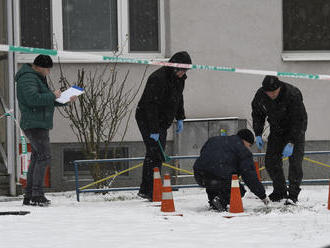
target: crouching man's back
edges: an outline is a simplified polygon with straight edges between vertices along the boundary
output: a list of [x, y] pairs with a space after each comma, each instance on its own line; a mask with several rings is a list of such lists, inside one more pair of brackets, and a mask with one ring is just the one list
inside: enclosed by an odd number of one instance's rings
[[[245, 183], [256, 196], [268, 204], [268, 199], [266, 196], [264, 187], [258, 180], [254, 165], [252, 154], [249, 148], [251, 147], [254, 142], [254, 137], [251, 131], [247, 129], [242, 129], [236, 135], [228, 136], [218, 136], [210, 138], [201, 149], [200, 156], [196, 161], [194, 165], [194, 175], [197, 183], [201, 186], [206, 188], [211, 209], [215, 209], [221, 211], [226, 211], [230, 200], [230, 191], [232, 174], [236, 174], [241, 175]], [[242, 184], [240, 186], [242, 198], [244, 196], [245, 190]]]

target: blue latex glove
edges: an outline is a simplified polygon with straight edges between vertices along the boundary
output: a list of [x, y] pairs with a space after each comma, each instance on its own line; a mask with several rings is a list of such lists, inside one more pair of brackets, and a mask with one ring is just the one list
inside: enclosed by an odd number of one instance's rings
[[178, 120], [177, 123], [177, 127], [176, 132], [177, 134], [181, 132], [182, 132], [183, 128], [183, 120]]
[[260, 149], [261, 150], [263, 146], [264, 143], [261, 136], [256, 136], [256, 144], [259, 150]]
[[156, 142], [159, 140], [159, 133], [152, 133], [151, 135], [150, 133], [150, 138], [154, 139]]
[[292, 155], [294, 146], [292, 145], [294, 144], [288, 143], [284, 148], [282, 153], [283, 157], [288, 157]]

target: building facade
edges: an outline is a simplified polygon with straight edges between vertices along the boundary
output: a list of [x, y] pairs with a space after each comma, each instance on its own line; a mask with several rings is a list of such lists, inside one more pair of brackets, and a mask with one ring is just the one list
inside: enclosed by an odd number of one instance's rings
[[[166, 60], [175, 52], [184, 50], [189, 52], [194, 64], [200, 64], [235, 67], [236, 68], [314, 74], [330, 74], [330, 31], [330, 5], [325, 1], [316, 3], [306, 0], [275, 0], [265, 1], [249, 0], [245, 1], [203, 0], [151, 0], [105, 0], [101, 1], [83, 0], [17, 0], [11, 1], [1, 0], [0, 21], [0, 43], [69, 51], [74, 51], [113, 56], [113, 52], [120, 53], [122, 57]], [[240, 120], [244, 120], [248, 128], [251, 121], [251, 101], [264, 76], [202, 70], [190, 70], [184, 92], [186, 116], [190, 119], [219, 118], [235, 116]], [[302, 91], [309, 121], [306, 137], [306, 150], [329, 150], [330, 133], [328, 129], [330, 116], [326, 114], [330, 101], [327, 93], [330, 88], [330, 82], [323, 80], [280, 78], [284, 81], [294, 84]], [[51, 133], [53, 157], [50, 173], [51, 190], [68, 190], [73, 188], [73, 172], [69, 162], [80, 157], [81, 147], [69, 126], [69, 122], [56, 112], [54, 121], [55, 125]], [[16, 72], [22, 63], [31, 63], [36, 55], [17, 53], [13, 56], [14, 66], [8, 66], [8, 53], [0, 53], [0, 85], [2, 102], [10, 109], [11, 101], [16, 103], [14, 91], [9, 88], [12, 82], [12, 72]], [[2, 119], [0, 121], [2, 160], [17, 164], [19, 130]], [[131, 118], [124, 141], [120, 143], [122, 129], [114, 139], [113, 146], [125, 146], [123, 153], [130, 157], [143, 156], [144, 148], [135, 120]], [[200, 138], [199, 145], [187, 136], [180, 137], [187, 143], [186, 150], [181, 150], [175, 145], [179, 138], [169, 131], [168, 154], [177, 154], [192, 151], [197, 153], [208, 135], [203, 136], [209, 126], [202, 121], [196, 121], [198, 126], [193, 133]], [[91, 73], [105, 64], [89, 58], [72, 58], [61, 59], [61, 67], [70, 82], [75, 82], [78, 70], [83, 68]], [[129, 69], [128, 86], [134, 88], [142, 77], [145, 66], [136, 64], [120, 64], [118, 77], [122, 78]], [[305, 165], [305, 178], [327, 178], [329, 174], [326, 168]], [[141, 171], [136, 170], [116, 181], [118, 185], [138, 185]], [[55, 65], [50, 76], [52, 82], [58, 82], [60, 77], [60, 69], [57, 59], [54, 58]], [[12, 44], [8, 38], [8, 26], [12, 29]], [[147, 76], [158, 67], [152, 66], [147, 68]], [[134, 109], [142, 92], [141, 90], [131, 108]], [[8, 146], [8, 142], [14, 135], [16, 143]], [[325, 155], [317, 157], [326, 163], [329, 159]], [[11, 155], [10, 147], [14, 147], [15, 156]], [[232, 133], [236, 124], [231, 122]], [[18, 119], [19, 115], [16, 106], [15, 113]], [[86, 171], [86, 181], [90, 180]], [[2, 105], [1, 113], [6, 111]], [[222, 120], [217, 125], [221, 127]]]

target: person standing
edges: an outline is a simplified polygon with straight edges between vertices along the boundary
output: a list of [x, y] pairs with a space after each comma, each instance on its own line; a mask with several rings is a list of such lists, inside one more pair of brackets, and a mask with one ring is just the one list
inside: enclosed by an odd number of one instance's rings
[[[183, 68], [169, 67], [164, 66], [153, 72], [148, 79], [143, 93], [137, 107], [135, 117], [146, 148], [146, 153], [143, 165], [142, 180], [138, 194], [141, 197], [152, 201], [153, 185], [153, 168], [157, 167], [161, 170], [163, 158], [159, 144], [165, 149], [166, 143], [167, 129], [171, 126], [174, 119], [177, 119], [177, 126], [176, 133], [180, 133], [183, 129], [183, 121], [185, 117], [183, 94], [186, 78], [187, 80], [186, 71], [188, 70]], [[168, 62], [173, 63], [192, 64], [190, 56], [186, 51], [175, 53]]]
[[[29, 140], [31, 145], [31, 160], [28, 171], [27, 180], [23, 202], [24, 205], [34, 205], [45, 206], [50, 204], [50, 200], [45, 197], [43, 189], [43, 183], [46, 166], [50, 164], [51, 154], [50, 150], [49, 131], [53, 126], [53, 121], [54, 107], [64, 105], [54, 101], [62, 95], [60, 90], [51, 91], [47, 83], [46, 76], [50, 73], [50, 69], [53, 65], [52, 59], [46, 55], [38, 55], [34, 60], [33, 64], [24, 64], [14, 77], [17, 84], [17, 95], [18, 103], [21, 114], [20, 127]], [[73, 101], [77, 98], [75, 96], [69, 100]]]
[[[305, 138], [305, 134], [307, 127], [307, 115], [300, 90], [296, 87], [290, 84], [280, 81], [277, 77], [266, 75], [261, 86], [256, 93], [252, 102], [252, 111], [253, 127], [256, 137], [256, 143], [259, 149], [262, 149], [264, 143], [262, 135], [266, 118], [270, 126], [270, 133], [268, 137], [268, 141], [265, 160], [265, 165], [268, 173], [273, 183], [273, 192], [269, 195], [270, 201], [279, 201], [287, 198], [285, 204], [295, 204], [298, 200], [298, 196], [301, 190], [300, 187], [303, 176], [302, 163], [304, 154]], [[287, 189], [283, 168], [282, 157], [289, 157], [289, 186]]]
[[[207, 192], [210, 209], [220, 211], [227, 211], [227, 206], [230, 201], [231, 185], [232, 175], [235, 174], [241, 175], [245, 183], [251, 191], [267, 205], [269, 204], [269, 200], [265, 193], [265, 189], [258, 179], [254, 165], [253, 158], [250, 148], [254, 142], [254, 135], [249, 129], [242, 129], [238, 131], [237, 135], [225, 136], [219, 136], [211, 137], [203, 146], [200, 153], [200, 157], [196, 160], [193, 167], [195, 180], [201, 187], [205, 187]], [[243, 197], [246, 191], [241, 183], [240, 186], [241, 197]]]

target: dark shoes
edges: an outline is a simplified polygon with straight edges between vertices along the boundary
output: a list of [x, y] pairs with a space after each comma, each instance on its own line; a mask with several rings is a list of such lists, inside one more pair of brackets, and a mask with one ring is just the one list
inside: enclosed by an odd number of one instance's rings
[[289, 194], [288, 198], [284, 204], [287, 205], [297, 205], [298, 199], [296, 198], [298, 197], [291, 194]]
[[23, 205], [40, 206], [46, 206], [50, 205], [51, 201], [49, 200], [44, 196], [35, 196], [31, 198], [29, 197], [24, 197], [23, 201]]
[[220, 197], [216, 196], [213, 200], [209, 202], [210, 206], [210, 210], [215, 210], [219, 212], [222, 212], [227, 211], [227, 207], [226, 204], [224, 204]]
[[36, 206], [49, 206], [51, 203], [50, 199], [49, 201], [45, 196], [35, 196], [31, 198], [31, 205]]
[[282, 200], [282, 199], [286, 199], [288, 198], [287, 193], [287, 191], [280, 192], [274, 191], [269, 195], [269, 199], [273, 202], [278, 202]]
[[24, 197], [23, 201], [23, 205], [31, 205], [31, 198], [28, 197]]
[[289, 193], [287, 201], [286, 200], [285, 205], [297, 205], [298, 200], [298, 196], [301, 190], [298, 185], [293, 184], [289, 186], [289, 190], [288, 191]]
[[150, 200], [148, 201], [152, 201], [152, 196], [151, 195], [139, 192], [138, 193], [137, 195], [142, 198], [145, 199]]

